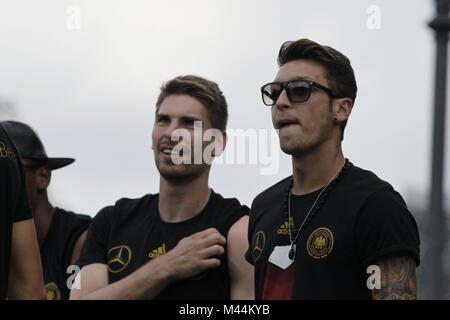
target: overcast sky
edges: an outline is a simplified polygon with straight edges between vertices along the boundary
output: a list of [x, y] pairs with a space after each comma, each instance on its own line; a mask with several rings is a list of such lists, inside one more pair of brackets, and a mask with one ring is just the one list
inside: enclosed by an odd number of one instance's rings
[[[161, 83], [177, 75], [194, 74], [216, 81], [226, 96], [229, 106], [229, 130], [251, 129], [261, 132], [272, 128], [269, 108], [262, 105], [259, 89], [262, 84], [272, 81], [277, 71], [276, 56], [283, 41], [307, 38], [333, 47], [350, 57], [359, 87], [356, 103], [347, 126], [343, 146], [344, 154], [356, 165], [371, 170], [390, 183], [407, 198], [411, 191], [426, 192], [429, 187], [434, 67], [434, 34], [427, 24], [434, 17], [434, 0], [324, 0], [320, 1], [286, 0], [189, 0], [154, 1], [46, 0], [1, 0], [0, 8], [0, 99], [14, 103], [14, 113], [7, 116], [28, 123], [38, 132], [46, 147], [49, 156], [76, 158], [76, 163], [54, 172], [50, 190], [51, 202], [66, 209], [91, 215], [122, 197], [137, 197], [158, 191], [159, 176], [154, 164], [150, 139], [154, 116], [154, 106]], [[262, 164], [213, 164], [210, 181], [211, 188], [227, 197], [236, 197], [249, 206], [258, 193], [291, 173], [291, 159], [279, 150], [277, 145], [269, 149], [272, 159], [278, 159], [280, 169], [271, 175], [261, 175]], [[449, 190], [449, 170], [447, 170], [445, 190]]]

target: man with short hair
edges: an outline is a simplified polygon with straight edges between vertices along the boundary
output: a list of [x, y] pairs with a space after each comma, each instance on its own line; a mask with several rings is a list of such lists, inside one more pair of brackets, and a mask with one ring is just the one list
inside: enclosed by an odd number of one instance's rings
[[36, 228], [42, 263], [44, 281], [48, 300], [69, 300], [70, 290], [67, 282], [76, 269], [71, 269], [80, 254], [91, 218], [87, 215], [78, 214], [53, 206], [49, 201], [47, 192], [51, 179], [52, 171], [67, 166], [75, 161], [71, 158], [62, 158], [48, 157], [40, 138], [30, 126], [24, 123], [16, 121], [2, 121], [1, 123], [13, 141], [17, 148], [26, 171], [26, 182]]
[[0, 299], [45, 299], [45, 293], [42, 276], [42, 270], [35, 227], [32, 217], [32, 213], [26, 189], [25, 174], [13, 142], [0, 123]]
[[324, 46], [307, 39], [285, 42], [280, 49], [278, 59], [279, 69], [274, 81], [265, 85], [261, 89], [264, 104], [271, 107], [273, 125], [278, 131], [281, 149], [292, 157], [293, 174], [258, 195], [252, 203], [248, 233], [250, 246], [245, 258], [255, 266], [255, 294], [257, 299], [413, 299], [417, 298], [416, 279], [416, 267], [419, 263], [419, 236], [416, 223], [399, 193], [388, 183], [380, 179], [372, 172], [359, 168], [344, 158], [341, 146], [345, 127], [354, 104], [357, 88], [353, 70], [347, 57], [331, 47]]
[[[78, 263], [83, 267], [79, 273], [80, 289], [72, 289], [71, 299], [253, 299], [253, 268], [244, 258], [247, 245], [248, 208], [241, 205], [237, 199], [226, 199], [209, 188], [208, 182], [211, 165], [207, 158], [219, 156], [225, 145], [226, 139], [227, 105], [225, 99], [216, 83], [197, 76], [182, 76], [173, 79], [164, 84], [156, 104], [156, 111], [152, 137], [152, 147], [157, 168], [160, 174], [159, 194], [150, 194], [138, 199], [122, 199], [100, 211], [93, 220]], [[202, 137], [214, 132], [213, 149]]]

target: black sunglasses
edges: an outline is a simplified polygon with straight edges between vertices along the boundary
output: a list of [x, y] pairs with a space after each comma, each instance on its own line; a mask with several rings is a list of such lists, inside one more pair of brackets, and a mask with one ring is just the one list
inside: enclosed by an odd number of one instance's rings
[[261, 87], [262, 99], [264, 104], [268, 106], [273, 106], [285, 88], [287, 96], [290, 101], [295, 103], [307, 101], [310, 97], [313, 86], [323, 90], [329, 94], [332, 98], [338, 97], [330, 89], [319, 84], [313, 81], [307, 80], [294, 80], [283, 82], [275, 82], [269, 83]]

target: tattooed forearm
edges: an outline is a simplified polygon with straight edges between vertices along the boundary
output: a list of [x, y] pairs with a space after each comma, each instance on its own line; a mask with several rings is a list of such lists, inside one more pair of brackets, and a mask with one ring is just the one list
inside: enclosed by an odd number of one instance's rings
[[416, 272], [416, 263], [410, 256], [400, 255], [393, 256], [388, 256], [381, 259], [377, 264], [380, 268], [381, 274], [381, 289], [373, 289], [372, 294], [373, 299], [378, 300], [408, 300], [417, 299]]

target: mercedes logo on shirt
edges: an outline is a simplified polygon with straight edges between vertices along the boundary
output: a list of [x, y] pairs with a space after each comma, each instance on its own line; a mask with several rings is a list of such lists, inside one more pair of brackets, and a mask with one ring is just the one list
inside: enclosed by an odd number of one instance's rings
[[126, 268], [130, 261], [132, 255], [131, 250], [128, 246], [124, 245], [120, 245], [112, 248], [108, 251], [108, 270], [113, 273], [118, 273], [122, 271]]

